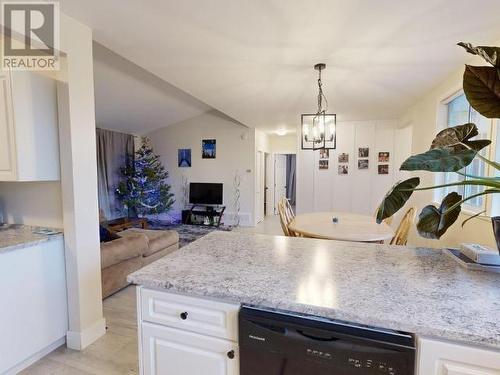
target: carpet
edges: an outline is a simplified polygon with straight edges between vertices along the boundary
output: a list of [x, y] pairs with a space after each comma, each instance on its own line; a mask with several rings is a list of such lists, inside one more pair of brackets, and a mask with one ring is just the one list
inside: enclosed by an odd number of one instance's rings
[[232, 228], [223, 226], [218, 227], [214, 227], [197, 225], [177, 224], [173, 224], [160, 221], [148, 220], [148, 229], [163, 230], [176, 230], [179, 234], [179, 247], [182, 247], [206, 235], [211, 232], [216, 230], [223, 231], [231, 231]]

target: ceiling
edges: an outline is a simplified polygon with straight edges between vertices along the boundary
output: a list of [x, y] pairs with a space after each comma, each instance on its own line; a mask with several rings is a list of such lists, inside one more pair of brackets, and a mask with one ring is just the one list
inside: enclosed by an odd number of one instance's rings
[[140, 135], [196, 116], [212, 109], [209, 106], [196, 99], [127, 60], [99, 44], [94, 42], [93, 48], [94, 64], [94, 76], [96, 111], [96, 122], [99, 127]]
[[[95, 40], [178, 88], [246, 125], [271, 131], [279, 128], [296, 129], [300, 113], [314, 111], [316, 104], [316, 73], [312, 67], [316, 62], [325, 62], [328, 66], [323, 76], [324, 90], [329, 102], [330, 112], [336, 112], [341, 120], [385, 119], [397, 117], [414, 102], [469, 58], [455, 43], [462, 40], [480, 44], [488, 44], [500, 39], [500, 0], [424, 0], [411, 2], [398, 0], [253, 0], [183, 1], [159, 0], [126, 1], [120, 0], [61, 0], [62, 11], [92, 27]], [[111, 85], [103, 95], [98, 93], [98, 99], [117, 93]], [[130, 115], [131, 108], [121, 108], [124, 122]], [[99, 66], [95, 81], [99, 85]], [[131, 94], [122, 90], [120, 95]]]

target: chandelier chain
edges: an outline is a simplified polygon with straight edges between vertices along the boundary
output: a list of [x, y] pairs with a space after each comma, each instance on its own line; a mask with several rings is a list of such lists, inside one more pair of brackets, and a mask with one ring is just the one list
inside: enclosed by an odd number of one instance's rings
[[[323, 92], [322, 88], [322, 84], [321, 73], [322, 69], [319, 69], [318, 86], [319, 90], [318, 95], [318, 113], [325, 113], [327, 110], [328, 106], [328, 102], [326, 97]], [[324, 109], [322, 104], [324, 99], [325, 103], [326, 101], [326, 105]]]

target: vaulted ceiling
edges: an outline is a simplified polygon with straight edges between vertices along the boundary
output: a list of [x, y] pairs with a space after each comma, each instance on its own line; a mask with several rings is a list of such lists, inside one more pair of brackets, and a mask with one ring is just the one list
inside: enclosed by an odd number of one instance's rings
[[328, 65], [323, 78], [330, 111], [338, 114], [340, 119], [368, 119], [397, 117], [415, 101], [468, 59], [464, 51], [454, 44], [462, 40], [485, 45], [500, 39], [500, 0], [426, 0], [414, 1], [388, 0], [225, 0], [211, 1], [189, 0], [148, 0], [134, 1], [112, 0], [61, 0], [62, 11], [91, 27], [96, 41], [201, 101], [250, 126], [272, 131], [282, 127], [293, 129], [298, 125], [300, 113], [315, 110], [316, 74], [312, 67], [316, 62], [324, 62]]

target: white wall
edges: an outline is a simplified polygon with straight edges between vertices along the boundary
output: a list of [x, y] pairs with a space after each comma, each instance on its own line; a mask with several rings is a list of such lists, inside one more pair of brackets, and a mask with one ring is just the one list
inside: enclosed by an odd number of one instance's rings
[[269, 136], [270, 148], [272, 153], [287, 154], [295, 154], [297, 151], [297, 138], [296, 134], [289, 134], [282, 136], [277, 135], [273, 134]]
[[[172, 191], [175, 195], [176, 201], [172, 215], [179, 215], [182, 208], [182, 176], [186, 177], [189, 182], [222, 182], [224, 186], [224, 204], [226, 208], [224, 221], [227, 225], [232, 223], [234, 218], [234, 190], [233, 183], [235, 172], [241, 175], [240, 225], [253, 225], [255, 208], [254, 201], [255, 129], [250, 129], [238, 123], [216, 111], [212, 111], [196, 117], [147, 134], [151, 139], [154, 151], [161, 156], [162, 161], [170, 175], [168, 183], [172, 185]], [[216, 159], [201, 159], [201, 147], [203, 139], [216, 139]], [[191, 148], [192, 162], [191, 168], [178, 168], [178, 149]]]
[[[409, 154], [410, 150], [403, 150], [410, 144], [395, 144], [397, 122], [392, 120], [383, 120], [379, 121], [341, 122], [337, 123], [337, 150], [330, 150], [329, 161], [329, 170], [319, 170], [319, 151], [299, 150], [297, 158], [297, 209], [298, 213], [332, 210], [368, 214], [372, 215], [385, 194], [400, 175], [394, 173], [395, 167], [395, 148], [401, 153]], [[358, 147], [369, 147], [369, 170], [358, 170]], [[338, 175], [338, 155], [342, 153], [349, 153], [348, 175]], [[378, 152], [390, 152], [390, 163], [378, 163]], [[389, 164], [389, 175], [378, 175], [378, 164]]]
[[3, 214], [3, 222], [40, 226], [63, 228], [63, 222], [61, 192], [61, 185], [59, 181], [53, 182], [0, 182], [0, 222]]

